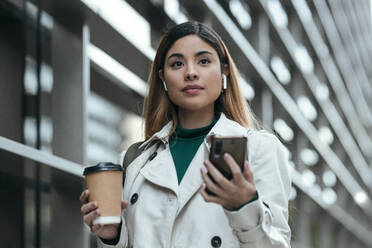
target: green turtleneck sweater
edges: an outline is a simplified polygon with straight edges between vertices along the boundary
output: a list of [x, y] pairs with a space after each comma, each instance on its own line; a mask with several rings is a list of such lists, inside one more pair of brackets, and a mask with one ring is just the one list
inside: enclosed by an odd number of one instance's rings
[[211, 123], [207, 126], [201, 128], [193, 129], [186, 129], [178, 125], [175, 131], [171, 136], [169, 141], [170, 151], [172, 155], [176, 169], [179, 184], [183, 177], [186, 172], [189, 165], [206, 136], [218, 120], [219, 116], [215, 116]]

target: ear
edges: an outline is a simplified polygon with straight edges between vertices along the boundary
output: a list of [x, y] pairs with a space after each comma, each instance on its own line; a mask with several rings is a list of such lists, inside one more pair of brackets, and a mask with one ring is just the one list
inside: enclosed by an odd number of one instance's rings
[[164, 75], [163, 70], [159, 70], [158, 73], [159, 77], [162, 81], [166, 81], [164, 79]]
[[222, 69], [222, 74], [226, 75], [226, 78], [229, 74], [230, 73], [228, 64], [223, 64]]

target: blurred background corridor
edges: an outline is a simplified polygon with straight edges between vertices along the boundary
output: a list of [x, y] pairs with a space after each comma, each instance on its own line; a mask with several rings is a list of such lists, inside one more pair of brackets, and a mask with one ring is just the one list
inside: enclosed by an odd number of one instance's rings
[[245, 96], [265, 128], [275, 132], [288, 149], [293, 183], [290, 202], [290, 223], [292, 230], [292, 248], [372, 248], [372, 52], [371, 0], [103, 0], [0, 0], [0, 212], [0, 227], [1, 247], [53, 248], [66, 247], [95, 247], [95, 240], [81, 220], [79, 196], [84, 187], [82, 173], [83, 167], [102, 161], [118, 162], [118, 154], [133, 142], [141, 140], [143, 129], [141, 113], [143, 100], [147, 90], [147, 77], [161, 35], [171, 26], [189, 20], [196, 20], [207, 24], [217, 31], [225, 42], [241, 74], [240, 84]]

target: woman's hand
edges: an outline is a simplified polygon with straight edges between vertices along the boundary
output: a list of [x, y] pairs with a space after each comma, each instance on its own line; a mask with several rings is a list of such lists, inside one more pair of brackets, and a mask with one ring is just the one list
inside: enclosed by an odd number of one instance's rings
[[[83, 217], [84, 223], [90, 227], [92, 233], [104, 239], [114, 239], [118, 234], [118, 230], [119, 224], [110, 224], [106, 225], [100, 224], [93, 225], [93, 221], [98, 217], [100, 216], [100, 212], [98, 207], [97, 202], [88, 202], [89, 196], [89, 191], [85, 189], [80, 196], [80, 200], [82, 204], [81, 211], [83, 215]], [[128, 206], [128, 202], [126, 201], [121, 201], [121, 204], [122, 210]]]
[[[228, 210], [232, 210], [241, 206], [250, 201], [256, 194], [256, 188], [254, 182], [253, 173], [248, 167], [248, 163], [245, 161], [243, 174], [240, 168], [231, 155], [227, 154], [224, 154], [224, 159], [230, 168], [233, 177], [230, 181], [219, 172], [210, 161], [205, 161], [204, 164], [207, 171], [205, 171], [202, 167], [201, 171], [204, 182], [202, 186], [200, 191], [203, 197], [206, 202], [213, 202], [217, 203], [221, 205]], [[206, 187], [210, 191], [216, 195], [211, 195], [206, 192]], [[212, 176], [215, 182], [209, 177]], [[210, 176], [206, 175], [208, 171]]]

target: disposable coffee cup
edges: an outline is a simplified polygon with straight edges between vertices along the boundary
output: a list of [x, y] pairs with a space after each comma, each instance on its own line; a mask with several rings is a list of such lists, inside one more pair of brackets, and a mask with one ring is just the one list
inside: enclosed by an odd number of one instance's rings
[[87, 187], [90, 193], [89, 196], [89, 202], [96, 201], [98, 205], [100, 212], [100, 216], [96, 218], [93, 222], [93, 224], [113, 224], [121, 222], [121, 204], [123, 172], [122, 166], [113, 163], [101, 162], [94, 166], [86, 167], [83, 174], [84, 174]]

